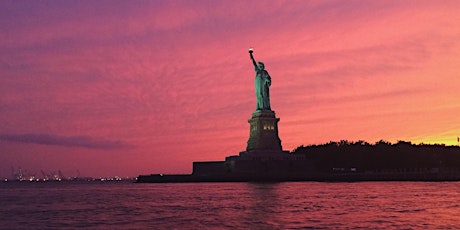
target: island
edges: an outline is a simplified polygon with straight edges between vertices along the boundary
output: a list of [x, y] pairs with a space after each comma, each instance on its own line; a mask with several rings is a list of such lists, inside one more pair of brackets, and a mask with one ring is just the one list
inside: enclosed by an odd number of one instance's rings
[[317, 145], [301, 146], [292, 151], [283, 150], [278, 133], [278, 124], [280, 120], [271, 108], [269, 89], [272, 83], [272, 79], [265, 67], [264, 62], [256, 62], [253, 53], [253, 49], [249, 49], [249, 55], [255, 70], [255, 77], [254, 82], [256, 98], [256, 108], [248, 121], [249, 125], [249, 136], [246, 149], [221, 161], [193, 162], [193, 172], [189, 174], [183, 174], [169, 175], [161, 174], [141, 175], [137, 177], [137, 182], [142, 183], [202, 182], [273, 182], [296, 181], [342, 181], [346, 182], [361, 181], [460, 181], [460, 147], [435, 144], [414, 144], [404, 141], [400, 141], [394, 144], [382, 140], [374, 144], [363, 141], [351, 142], [346, 140]]

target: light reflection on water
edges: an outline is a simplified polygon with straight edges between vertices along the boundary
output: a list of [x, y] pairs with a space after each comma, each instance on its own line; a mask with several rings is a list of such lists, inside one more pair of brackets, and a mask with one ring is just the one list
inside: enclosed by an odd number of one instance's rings
[[298, 182], [286, 183], [196, 183], [172, 184], [139, 184], [119, 182], [65, 183], [9, 183], [0, 183], [0, 229], [72, 229], [76, 228], [103, 229], [265, 229], [296, 229], [315, 228], [337, 229], [350, 228], [383, 229], [393, 228], [426, 229], [443, 228], [460, 229], [460, 182], [382, 182], [336, 183]]

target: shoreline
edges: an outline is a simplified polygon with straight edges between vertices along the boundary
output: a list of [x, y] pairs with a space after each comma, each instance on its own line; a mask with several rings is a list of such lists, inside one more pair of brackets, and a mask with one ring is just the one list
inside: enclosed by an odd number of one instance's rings
[[230, 182], [299, 182], [303, 181], [320, 182], [354, 182], [377, 181], [381, 182], [402, 181], [439, 182], [449, 181], [451, 182], [460, 181], [460, 173], [456, 172], [454, 173], [396, 173], [390, 174], [378, 173], [342, 173], [338, 174], [324, 173], [317, 173], [305, 175], [264, 175], [260, 174], [244, 175], [222, 175], [210, 176], [187, 174], [171, 174], [167, 175], [161, 174], [141, 175], [137, 178], [136, 183], [189, 183], [212, 182], [217, 182], [221, 183]]

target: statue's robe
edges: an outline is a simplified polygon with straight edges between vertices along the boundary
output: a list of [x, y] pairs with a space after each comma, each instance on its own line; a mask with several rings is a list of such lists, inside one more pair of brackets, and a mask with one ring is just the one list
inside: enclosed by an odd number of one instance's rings
[[257, 110], [271, 110], [270, 106], [269, 89], [269, 88], [271, 84], [271, 78], [266, 70], [256, 67], [255, 69], [256, 75], [254, 85], [255, 83], [255, 88], [257, 104]]

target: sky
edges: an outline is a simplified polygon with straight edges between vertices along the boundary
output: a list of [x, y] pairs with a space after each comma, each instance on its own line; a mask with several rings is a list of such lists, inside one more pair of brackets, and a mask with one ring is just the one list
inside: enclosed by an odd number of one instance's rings
[[255, 109], [254, 70], [247, 48], [253, 47], [256, 61], [263, 61], [272, 79], [270, 91], [272, 109], [280, 119], [278, 126], [283, 149], [291, 151], [301, 145], [319, 144], [340, 140], [376, 142], [380, 140], [395, 142], [402, 140], [417, 143], [441, 143], [455, 146], [460, 132], [460, 1], [424, 0], [402, 1], [383, 0], [317, 1], [237, 1], [172, 1], [91, 1], [81, 0], [55, 1], [3, 0], [0, 6], [0, 177], [10, 177], [13, 170], [23, 169], [40, 176], [40, 171], [62, 171], [65, 176], [124, 177], [155, 173], [192, 173], [192, 161], [217, 161], [245, 150], [249, 134], [248, 120]]

